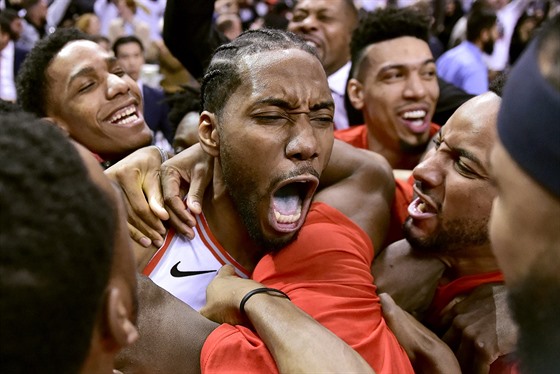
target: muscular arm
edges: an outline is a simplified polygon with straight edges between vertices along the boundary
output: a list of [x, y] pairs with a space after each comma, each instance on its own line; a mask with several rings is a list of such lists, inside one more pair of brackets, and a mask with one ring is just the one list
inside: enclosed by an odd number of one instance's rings
[[140, 336], [139, 341], [123, 350], [116, 358], [114, 367], [124, 373], [200, 373], [200, 352], [207, 337], [218, 325], [202, 316], [197, 312], [152, 282], [149, 278], [138, 275], [138, 284], [139, 306], [137, 325]]
[[242, 279], [236, 276], [231, 266], [224, 266], [209, 286], [207, 290], [207, 305], [200, 311], [203, 315], [218, 322], [227, 322], [233, 324], [240, 324], [248, 318], [252, 325], [271, 353], [280, 372], [349, 372], [372, 373], [372, 369], [362, 357], [343, 341], [300, 309], [287, 299], [264, 293], [253, 295], [245, 305], [245, 315], [241, 315], [239, 311], [239, 305], [243, 296], [253, 289], [263, 287], [260, 283], [247, 279]]
[[168, 0], [166, 6], [164, 17], [164, 23], [163, 38], [166, 45], [171, 52], [195, 78], [200, 79], [203, 75], [212, 54], [217, 47], [229, 41], [224, 35], [217, 31], [213, 24], [212, 17], [214, 9], [214, 1], [206, 0]]
[[389, 246], [377, 257], [372, 265], [372, 270], [379, 293], [388, 293], [400, 307], [417, 317], [429, 307], [433, 298], [436, 288], [445, 268], [444, 264], [438, 258], [413, 251], [409, 243], [404, 239]]
[[328, 165], [322, 175], [320, 183], [321, 190], [315, 195], [315, 201], [321, 201], [339, 210], [361, 227], [371, 238], [375, 249], [380, 248], [384, 241], [389, 222], [391, 205], [395, 189], [395, 185], [391, 168], [385, 159], [381, 156], [372, 152], [353, 147], [341, 141], [335, 140], [331, 157]]

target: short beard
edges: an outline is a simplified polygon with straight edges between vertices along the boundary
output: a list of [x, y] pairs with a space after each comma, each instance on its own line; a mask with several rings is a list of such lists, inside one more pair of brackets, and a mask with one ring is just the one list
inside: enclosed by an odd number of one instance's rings
[[560, 366], [560, 358], [557, 351], [560, 346], [560, 277], [558, 273], [559, 256], [557, 248], [550, 248], [532, 264], [525, 278], [518, 283], [509, 287], [509, 304], [515, 320], [519, 326], [518, 356], [522, 373], [557, 373]]
[[[258, 208], [258, 202], [267, 196], [256, 196], [253, 186], [256, 185], [255, 181], [244, 180], [237, 171], [241, 167], [234, 162], [227, 142], [220, 142], [220, 152], [221, 166], [225, 184], [234, 206], [244, 225], [249, 236], [253, 241], [261, 250], [260, 257], [268, 253], [276, 253], [297, 238], [297, 232], [290, 237], [285, 236], [277, 238], [265, 238], [259, 221]], [[278, 181], [271, 181], [269, 186], [273, 186]], [[273, 189], [269, 187], [268, 190]]]
[[400, 140], [399, 141], [399, 147], [402, 152], [409, 155], [419, 155], [426, 151], [426, 150], [428, 142], [427, 140], [426, 143], [414, 145], [409, 144]]
[[431, 236], [424, 238], [413, 237], [411, 232], [412, 221], [412, 217], [408, 217], [404, 225], [404, 236], [413, 248], [429, 253], [449, 253], [464, 249], [473, 246], [477, 246], [489, 244], [488, 222], [489, 218], [480, 220], [464, 219], [458, 219], [447, 221], [442, 221], [438, 226], [438, 230]]

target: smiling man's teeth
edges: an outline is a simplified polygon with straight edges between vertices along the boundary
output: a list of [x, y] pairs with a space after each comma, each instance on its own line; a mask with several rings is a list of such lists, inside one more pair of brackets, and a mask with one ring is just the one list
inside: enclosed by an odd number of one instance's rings
[[403, 115], [404, 120], [405, 119], [409, 119], [414, 120], [423, 119], [426, 115], [427, 114], [426, 111], [422, 110], [417, 110], [413, 111], [405, 112]]
[[420, 202], [422, 203], [419, 203], [417, 208], [421, 213], [425, 213], [426, 208], [426, 204], [424, 202]]
[[115, 115], [111, 118], [110, 122], [117, 124], [128, 124], [138, 119], [135, 108], [132, 105], [125, 110]]
[[296, 213], [292, 215], [284, 215], [279, 212], [276, 210], [274, 211], [276, 220], [280, 223], [294, 223], [298, 221], [300, 219], [301, 215], [301, 207], [300, 205], [297, 209]]

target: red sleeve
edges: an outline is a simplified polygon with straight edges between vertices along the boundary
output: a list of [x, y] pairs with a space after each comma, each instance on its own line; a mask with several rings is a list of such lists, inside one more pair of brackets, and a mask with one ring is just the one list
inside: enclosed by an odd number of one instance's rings
[[213, 331], [208, 337], [203, 346], [200, 357], [201, 369], [201, 373], [277, 373], [278, 371], [274, 360], [264, 343], [252, 331], [245, 327], [241, 326], [232, 326], [227, 324], [223, 324]]

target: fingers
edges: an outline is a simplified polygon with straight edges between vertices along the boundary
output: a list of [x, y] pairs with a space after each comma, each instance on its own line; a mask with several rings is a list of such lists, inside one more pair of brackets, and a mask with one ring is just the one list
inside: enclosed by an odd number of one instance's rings
[[147, 248], [152, 244], [152, 240], [146, 236], [132, 225], [128, 222], [129, 235], [130, 233], [131, 238], [142, 246], [146, 248]]
[[170, 216], [169, 222], [172, 227], [178, 232], [186, 236], [190, 239], [194, 239], [195, 233], [193, 227], [196, 226], [196, 221], [192, 215], [185, 209], [186, 214], [191, 218], [188, 219], [188, 223], [186, 223], [180, 218], [176, 215], [172, 209], [169, 209], [169, 218]]
[[[183, 178], [178, 170], [170, 166], [162, 165], [161, 174], [161, 182], [163, 194], [163, 198], [165, 205], [169, 210], [170, 216], [170, 220], [176, 219], [190, 227], [194, 226], [194, 222], [192, 220], [192, 216], [188, 212], [181, 193], [181, 185]], [[184, 233], [180, 224], [178, 225], [172, 221], [172, 224], [179, 232]]]
[[150, 184], [144, 183], [144, 192], [150, 208], [153, 213], [160, 219], [165, 221], [169, 219], [169, 213], [164, 209], [163, 198], [160, 182], [159, 173], [155, 174], [154, 172], [155, 176], [155, 180]]

